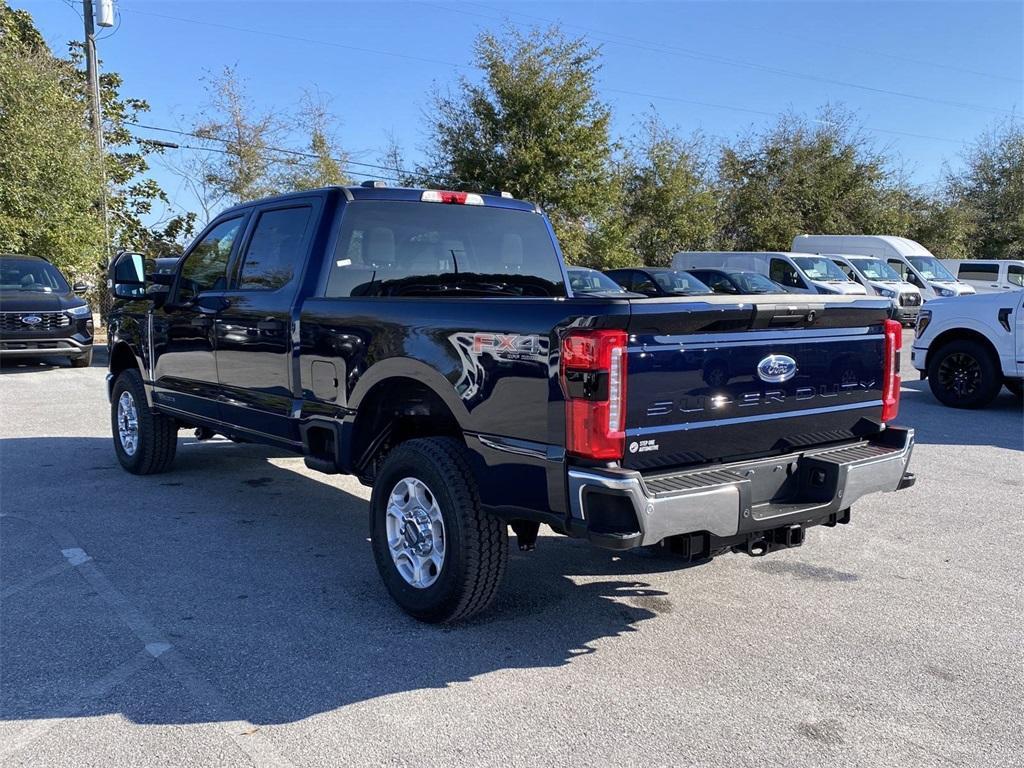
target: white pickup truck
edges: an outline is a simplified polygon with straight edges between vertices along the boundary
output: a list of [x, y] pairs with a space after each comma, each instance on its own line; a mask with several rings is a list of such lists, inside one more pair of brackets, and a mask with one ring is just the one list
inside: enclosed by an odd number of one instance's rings
[[1024, 377], [1024, 291], [1003, 292], [928, 301], [920, 312], [911, 357], [912, 364], [927, 378], [934, 396], [945, 405], [961, 408], [980, 408], [992, 403], [1003, 385], [1020, 399]]

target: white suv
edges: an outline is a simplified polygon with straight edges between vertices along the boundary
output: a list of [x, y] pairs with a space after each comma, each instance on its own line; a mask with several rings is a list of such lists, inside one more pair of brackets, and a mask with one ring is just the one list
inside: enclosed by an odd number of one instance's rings
[[1004, 384], [1017, 398], [1022, 398], [1022, 380], [1024, 376], [1024, 292], [982, 294], [951, 299], [936, 299], [927, 302], [920, 312], [911, 357], [912, 364], [928, 379], [931, 390], [938, 400], [946, 405], [961, 408], [979, 408], [990, 404]]

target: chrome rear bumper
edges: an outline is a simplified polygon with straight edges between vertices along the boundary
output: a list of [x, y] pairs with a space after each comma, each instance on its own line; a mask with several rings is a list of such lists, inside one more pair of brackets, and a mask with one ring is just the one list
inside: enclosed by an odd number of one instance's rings
[[644, 475], [631, 470], [569, 469], [570, 533], [588, 537], [597, 544], [614, 548], [652, 545], [672, 536], [701, 532], [723, 539], [791, 526], [807, 526], [841, 519], [852, 504], [869, 493], [899, 490], [914, 483], [907, 471], [914, 443], [914, 430], [891, 427], [869, 439], [759, 460], [684, 471]]

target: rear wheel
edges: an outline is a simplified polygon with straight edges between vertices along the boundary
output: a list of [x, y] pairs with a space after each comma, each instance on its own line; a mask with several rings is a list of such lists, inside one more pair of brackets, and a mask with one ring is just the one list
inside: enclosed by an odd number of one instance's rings
[[938, 400], [948, 406], [968, 409], [986, 407], [996, 397], [1003, 382], [997, 361], [988, 349], [977, 341], [962, 339], [945, 344], [933, 354], [928, 366], [928, 378], [931, 391]]
[[118, 460], [127, 471], [141, 475], [161, 473], [170, 468], [176, 452], [177, 424], [173, 419], [153, 411], [148, 407], [141, 375], [136, 369], [129, 369], [120, 374], [114, 383], [111, 406], [111, 419], [115, 450]]
[[410, 440], [389, 453], [375, 479], [370, 505], [372, 545], [377, 566], [390, 594], [403, 609], [415, 618], [432, 623], [458, 621], [487, 608], [496, 596], [509, 555], [506, 523], [482, 511], [476, 486], [465, 456], [465, 448], [449, 437]]

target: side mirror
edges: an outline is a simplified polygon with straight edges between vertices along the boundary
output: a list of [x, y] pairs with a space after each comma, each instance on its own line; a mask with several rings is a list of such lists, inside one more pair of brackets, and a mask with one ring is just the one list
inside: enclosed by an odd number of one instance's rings
[[122, 252], [115, 257], [108, 270], [107, 284], [110, 291], [115, 298], [124, 299], [143, 299], [147, 298], [146, 283], [145, 261], [142, 254], [130, 252]]
[[89, 290], [91, 286], [83, 282], [75, 282], [72, 286], [73, 293], [78, 294], [84, 294]]

